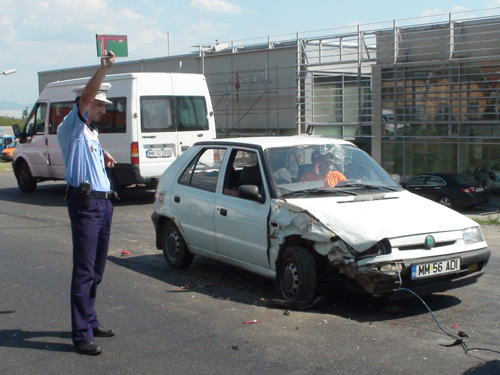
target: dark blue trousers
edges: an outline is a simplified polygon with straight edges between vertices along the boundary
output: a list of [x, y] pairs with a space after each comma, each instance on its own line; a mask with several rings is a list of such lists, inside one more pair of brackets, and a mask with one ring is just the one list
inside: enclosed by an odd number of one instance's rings
[[108, 250], [113, 210], [111, 200], [92, 198], [90, 207], [86, 208], [81, 205], [80, 200], [76, 195], [70, 194], [67, 200], [68, 210], [71, 222], [73, 246], [73, 265], [71, 289], [71, 304], [72, 334], [73, 342], [77, 344], [93, 340], [93, 329], [100, 325], [94, 308], [98, 284], [102, 281]]

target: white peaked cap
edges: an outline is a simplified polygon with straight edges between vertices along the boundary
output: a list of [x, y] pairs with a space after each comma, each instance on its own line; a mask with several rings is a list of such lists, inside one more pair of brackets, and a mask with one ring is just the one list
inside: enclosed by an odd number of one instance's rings
[[[94, 100], [98, 100], [107, 103], [112, 103], [111, 101], [107, 99], [106, 95], [108, 91], [111, 87], [111, 83], [102, 83], [99, 91], [96, 96]], [[85, 85], [83, 86], [79, 86], [72, 89], [72, 91], [76, 93], [77, 97], [81, 96], [85, 87]]]

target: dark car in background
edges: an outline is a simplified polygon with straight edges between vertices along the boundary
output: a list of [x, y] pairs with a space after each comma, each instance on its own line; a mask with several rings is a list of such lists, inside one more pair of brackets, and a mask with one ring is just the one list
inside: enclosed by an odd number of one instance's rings
[[401, 185], [406, 189], [416, 194], [438, 202], [448, 207], [456, 208], [471, 207], [480, 204], [484, 204], [489, 202], [489, 192], [488, 187], [483, 185], [474, 179], [472, 175], [464, 173], [435, 173], [431, 174], [420, 174], [412, 177], [404, 181]]

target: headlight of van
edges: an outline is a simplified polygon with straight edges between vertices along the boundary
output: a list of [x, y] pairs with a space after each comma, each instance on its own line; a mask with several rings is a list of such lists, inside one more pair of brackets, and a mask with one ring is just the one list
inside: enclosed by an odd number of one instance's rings
[[465, 244], [471, 244], [484, 241], [484, 238], [481, 230], [480, 227], [474, 227], [466, 229], [463, 232], [463, 237]]

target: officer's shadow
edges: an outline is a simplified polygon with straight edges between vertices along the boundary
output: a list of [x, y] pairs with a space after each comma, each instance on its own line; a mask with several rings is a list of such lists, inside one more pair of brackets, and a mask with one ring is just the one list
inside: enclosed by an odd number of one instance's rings
[[71, 335], [69, 332], [53, 331], [24, 331], [20, 329], [4, 330], [0, 330], [0, 347], [6, 347], [30, 349], [51, 351], [68, 352], [74, 351], [72, 344], [67, 343], [53, 342], [58, 340], [53, 340], [54, 338], [71, 339]]

